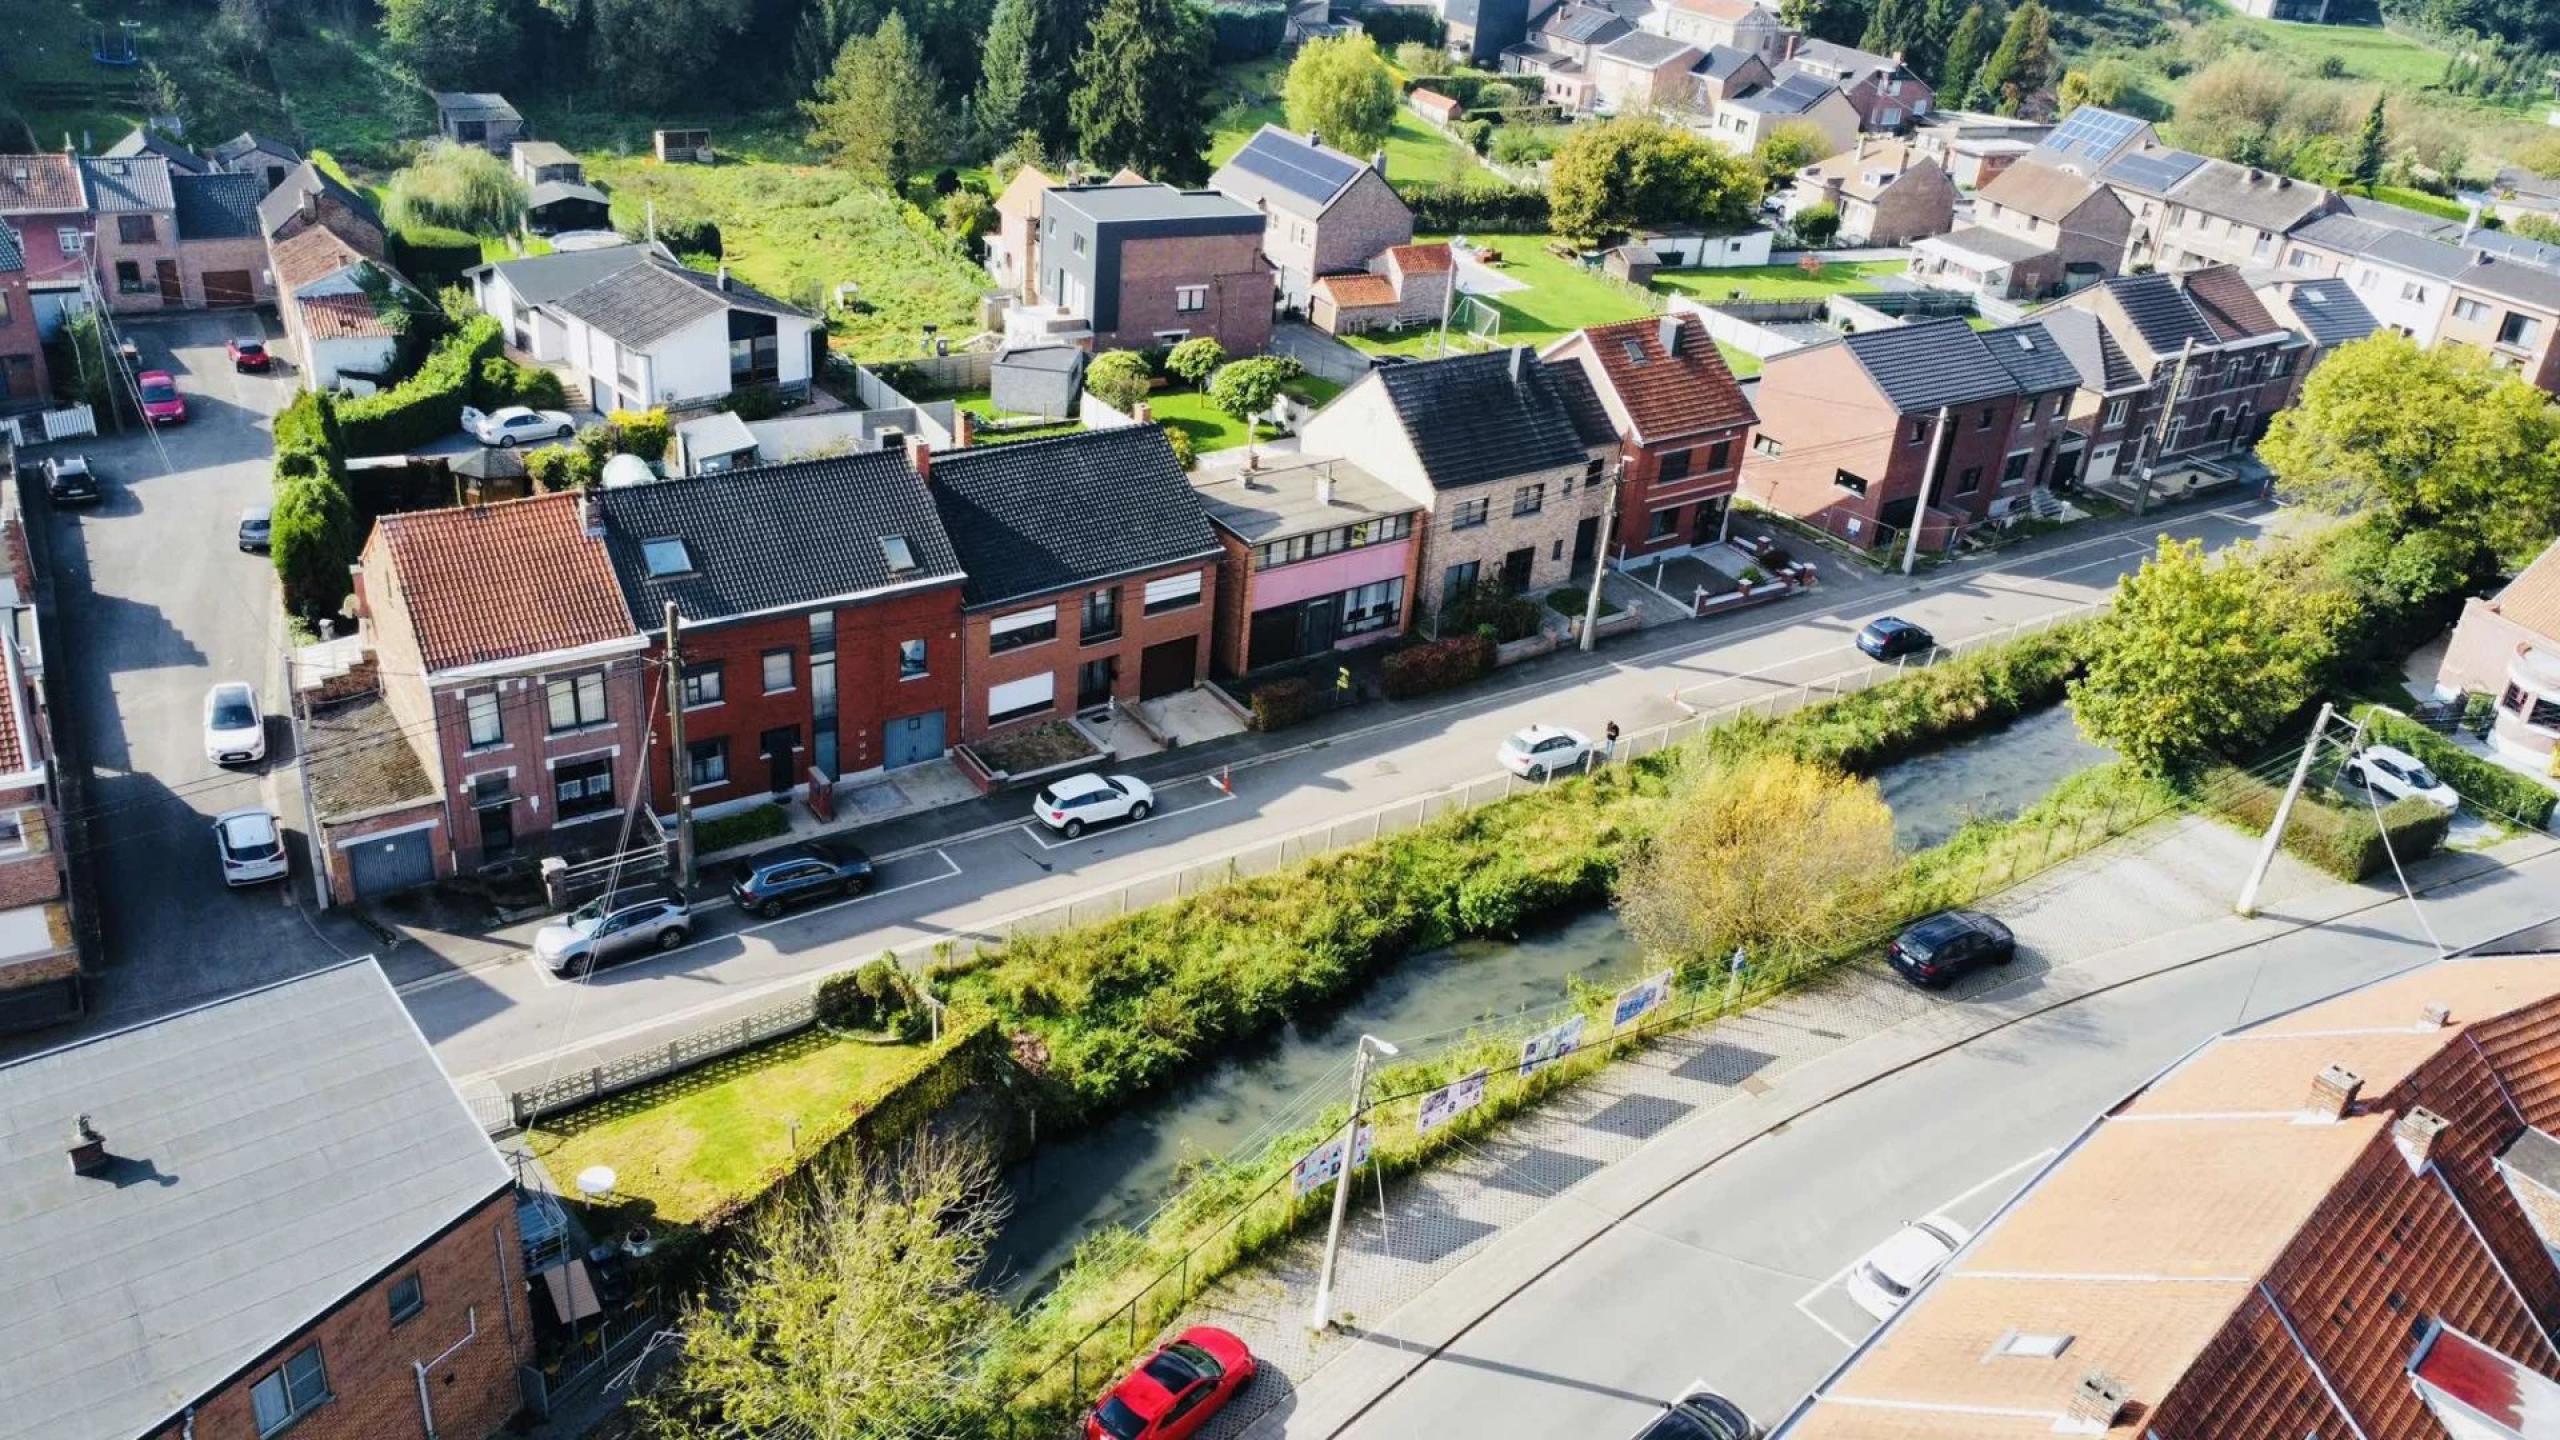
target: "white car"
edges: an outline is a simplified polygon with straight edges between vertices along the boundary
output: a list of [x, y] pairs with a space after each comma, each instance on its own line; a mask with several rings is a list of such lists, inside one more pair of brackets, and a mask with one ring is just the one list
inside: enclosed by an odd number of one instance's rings
[[243, 682], [228, 682], [212, 686], [205, 699], [203, 737], [207, 760], [221, 766], [253, 764], [263, 760], [266, 754], [265, 720], [253, 687]]
[[1933, 1215], [1909, 1223], [1851, 1267], [1843, 1285], [1850, 1297], [1863, 1309], [1880, 1320], [1889, 1318], [1971, 1238], [1969, 1230], [1946, 1217]]
[[276, 816], [261, 807], [249, 807], [226, 812], [215, 818], [213, 829], [225, 881], [234, 888], [287, 877], [290, 864]]
[[1144, 820], [1155, 804], [1152, 790], [1143, 782], [1128, 776], [1104, 776], [1088, 773], [1065, 778], [1041, 790], [1034, 799], [1034, 815], [1043, 823], [1074, 840], [1092, 824], [1121, 819]]
[[1507, 738], [1498, 749], [1497, 757], [1502, 765], [1514, 774], [1542, 781], [1555, 774], [1580, 766], [1593, 749], [1589, 737], [1572, 729], [1543, 725], [1534, 725]]
[[554, 410], [537, 411], [524, 406], [512, 406], [486, 413], [466, 405], [460, 413], [464, 430], [485, 445], [508, 447], [540, 440], [567, 440], [575, 434], [575, 423], [566, 412]]
[[2351, 788], [2370, 789], [2389, 801], [2414, 797], [2450, 812], [2459, 809], [2460, 795], [2412, 754], [2391, 746], [2379, 745], [2364, 747], [2342, 767], [2340, 778]]

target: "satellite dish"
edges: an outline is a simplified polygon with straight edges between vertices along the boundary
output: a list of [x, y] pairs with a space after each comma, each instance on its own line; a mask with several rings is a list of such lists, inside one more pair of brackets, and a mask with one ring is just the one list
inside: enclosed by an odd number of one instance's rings
[[576, 1177], [575, 1185], [582, 1197], [591, 1200], [598, 1200], [612, 1193], [617, 1183], [617, 1175], [611, 1166], [597, 1165], [582, 1170]]

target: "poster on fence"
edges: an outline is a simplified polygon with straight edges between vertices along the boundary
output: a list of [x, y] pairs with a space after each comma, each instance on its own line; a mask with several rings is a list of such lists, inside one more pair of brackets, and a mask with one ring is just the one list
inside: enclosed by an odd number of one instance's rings
[[1427, 1093], [1422, 1099], [1417, 1122], [1417, 1132], [1426, 1134], [1478, 1105], [1483, 1100], [1488, 1072], [1479, 1070], [1448, 1085]]
[[[1338, 1134], [1302, 1157], [1293, 1168], [1292, 1180], [1293, 1196], [1303, 1196], [1338, 1178], [1343, 1170], [1343, 1138]], [[1352, 1163], [1355, 1167], [1368, 1159], [1373, 1144], [1374, 1127], [1362, 1124], [1355, 1133]]]
[[1614, 1004], [1613, 1023], [1616, 1029], [1623, 1030], [1669, 1000], [1672, 986], [1672, 971], [1665, 970], [1642, 981], [1620, 993]]
[[1579, 1047], [1585, 1018], [1577, 1014], [1565, 1022], [1532, 1035], [1525, 1040], [1522, 1048], [1519, 1073], [1524, 1078], [1546, 1065], [1564, 1059]]

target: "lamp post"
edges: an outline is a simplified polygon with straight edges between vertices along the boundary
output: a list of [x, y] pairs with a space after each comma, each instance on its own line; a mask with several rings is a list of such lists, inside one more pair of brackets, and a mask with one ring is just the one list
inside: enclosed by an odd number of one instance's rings
[[1329, 1226], [1316, 1295], [1310, 1317], [1310, 1328], [1320, 1331], [1327, 1328], [1331, 1319], [1333, 1278], [1353, 1174], [1359, 1124], [1365, 1101], [1365, 1083], [1371, 1051], [1383, 1058], [1392, 1058], [1400, 1053], [1396, 1045], [1364, 1033], [1357, 1042], [1352, 1076], [1353, 1104], [1341, 1138], [1343, 1163], [1336, 1179]]

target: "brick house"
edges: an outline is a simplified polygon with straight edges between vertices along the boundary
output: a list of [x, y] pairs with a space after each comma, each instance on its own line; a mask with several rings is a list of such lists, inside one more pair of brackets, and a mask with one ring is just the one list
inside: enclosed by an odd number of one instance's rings
[[264, 179], [254, 173], [173, 174], [172, 185], [183, 295], [188, 306], [205, 308], [242, 306], [273, 301], [275, 295], [267, 273], [265, 244], [258, 225], [257, 205], [266, 192]]
[[2060, 347], [2080, 379], [2069, 406], [2072, 426], [2083, 442], [2067, 468], [2058, 468], [2052, 484], [2065, 491], [2079, 485], [2105, 485], [2131, 460], [2141, 422], [2138, 409], [2149, 383], [2095, 314], [2085, 309], [2055, 306], [2043, 310], [2036, 320]]
[[1791, 215], [1823, 203], [1835, 207], [1840, 219], [1837, 243], [1846, 246], [1902, 246], [1920, 238], [1945, 234], [1952, 226], [1957, 194], [1954, 183], [1939, 162], [1919, 155], [1908, 141], [1862, 134], [1853, 147], [1814, 163], [1798, 173], [1788, 205]]
[[2252, 289], [2277, 324], [2311, 341], [2301, 366], [2306, 377], [2340, 347], [2373, 335], [2382, 328], [2378, 319], [2363, 303], [2353, 288], [2341, 280], [2252, 279]]
[[1648, 23], [1670, 37], [1709, 51], [1719, 47], [1756, 55], [1771, 65], [1785, 58], [1789, 31], [1773, 10], [1752, 0], [1674, 0], [1648, 17]]
[[2322, 186], [2279, 173], [2164, 147], [2147, 145], [2121, 151], [2098, 175], [2127, 207], [2132, 219], [2122, 268], [2147, 266], [2170, 272], [2217, 264], [2273, 268], [2283, 236], [2320, 216], [2345, 211], [2345, 201]]
[[79, 163], [95, 226], [95, 259], [108, 306], [117, 313], [146, 313], [185, 304], [170, 166], [157, 154], [125, 157], [83, 157]]
[[[941, 758], [952, 741], [962, 684], [960, 565], [947, 530], [906, 455], [876, 452], [598, 491], [594, 503], [630, 620], [656, 632], [670, 602], [681, 617], [682, 691], [654, 709], [653, 793], [663, 802], [677, 791], [665, 710], [683, 706], [688, 790], [699, 809], [758, 802], [824, 776], [823, 782]], [[663, 633], [652, 636], [650, 654], [664, 662]]]
[[1900, 55], [1885, 56], [1826, 41], [1790, 35], [1785, 61], [1775, 68], [1781, 82], [1796, 72], [1839, 86], [1858, 114], [1860, 130], [1900, 133], [1929, 117], [1934, 105], [1934, 90], [1903, 63]]
[[258, 204], [259, 229], [272, 247], [312, 227], [326, 227], [365, 257], [387, 265], [389, 261], [388, 233], [376, 211], [359, 195], [307, 161], [293, 168]]
[[1554, 343], [1541, 357], [1552, 368], [1577, 365], [1603, 408], [1622, 460], [1617, 527], [1605, 543], [1615, 560], [1689, 550], [1720, 538], [1757, 417], [1700, 319], [1694, 316], [1666, 315], [1585, 329]]
[[2437, 674], [2440, 688], [2483, 693], [2496, 697], [2489, 739], [2499, 752], [2517, 762], [2548, 774], [2560, 749], [2560, 542], [2555, 542], [2492, 596], [2467, 598]]
[[1038, 249], [1040, 303], [1081, 321], [1093, 351], [1154, 348], [1197, 335], [1214, 336], [1230, 355], [1251, 355], [1267, 349], [1273, 321], [1274, 270], [1264, 253], [1266, 220], [1261, 211], [1213, 191], [1183, 191], [1163, 184], [1058, 186], [1045, 192]]
[[2560, 1404], [2560, 1267], [2560, 1044], [2560, 956], [2492, 952], [2396, 975], [2213, 1038], [2109, 1105], [1797, 1408], [1772, 1440], [1911, 1440], [1911, 1436], [2212, 1436], [2219, 1440], [2301, 1440], [2308, 1435], [2400, 1440], [2519, 1440], [2548, 1435]]
[[83, 285], [89, 271], [88, 238], [93, 226], [78, 164], [72, 157], [60, 154], [0, 154], [0, 219], [17, 232], [35, 319], [40, 333], [49, 339], [57, 332], [64, 312], [84, 308]]
[[17, 230], [0, 221], [0, 414], [48, 405], [51, 394], [34, 298], [29, 284], [28, 265]]
[[1588, 66], [1597, 106], [1606, 111], [1627, 113], [1689, 103], [1693, 94], [1690, 69], [1703, 58], [1703, 51], [1691, 43], [1649, 31], [1636, 29], [1593, 51]]
[[1711, 116], [1733, 97], [1774, 84], [1774, 75], [1767, 60], [1759, 52], [1723, 45], [1707, 48], [1690, 69], [1691, 91], [1687, 104], [1693, 109]]
[[462, 873], [512, 854], [613, 848], [614, 822], [647, 782], [643, 761], [650, 738], [644, 641], [623, 601], [608, 556], [581, 498], [562, 493], [490, 505], [386, 515], [377, 521], [357, 568], [356, 602], [376, 665], [384, 707], [417, 755], [436, 798], [422, 810], [442, 834], [442, 873]]
[[2440, 330], [2442, 339], [2486, 350], [2500, 366], [2513, 370], [2545, 392], [2560, 393], [2560, 275], [2523, 263], [2486, 254], [2475, 254], [2470, 264], [2452, 279], [2449, 305]]
[[70, 858], [53, 772], [52, 718], [39, 683], [44, 663], [45, 616], [34, 607], [39, 593], [11, 448], [0, 440], [0, 540], [9, 604], [28, 607], [19, 623], [0, 627], [0, 1032], [63, 1022], [84, 1011], [80, 956], [75, 940], [66, 874]]
[[1159, 427], [1138, 425], [1038, 440], [914, 455], [967, 577], [962, 593], [961, 740], [975, 740], [1012, 725], [1053, 720], [1114, 701], [1125, 706], [1191, 688], [1210, 665], [1223, 546]]
[[1318, 277], [1308, 309], [1309, 321], [1327, 333], [1341, 335], [1437, 322], [1453, 298], [1454, 259], [1447, 242], [1395, 246], [1372, 259], [1364, 271]]
[[1375, 370], [1348, 388], [1300, 427], [1301, 453], [1313, 457], [1345, 457], [1424, 507], [1418, 612], [1433, 627], [1444, 603], [1494, 581], [1515, 593], [1550, 589], [1596, 563], [1602, 552], [1600, 525], [1606, 497], [1602, 483], [1618, 447], [1578, 366], [1550, 365], [1522, 346]]
[[1414, 237], [1414, 215], [1384, 175], [1384, 154], [1366, 162], [1323, 144], [1319, 136], [1297, 134], [1266, 123], [1239, 152], [1208, 179], [1210, 188], [1266, 216], [1262, 251], [1276, 274], [1280, 303], [1294, 309], [1309, 310], [1317, 276], [1371, 269], [1390, 248], [1409, 245]]
[[517, 1372], [533, 1358], [533, 1331], [511, 1171], [464, 1104], [378, 965], [366, 957], [51, 1049], [0, 1067], [0, 1083], [13, 1098], [0, 1155], [0, 1209], [11, 1216], [12, 1262], [0, 1271], [0, 1306], [17, 1332], [0, 1354], [0, 1390], [11, 1397], [0, 1435], [118, 1440], [372, 1440], [416, 1436], [487, 1440], [522, 1408]]
[[1726, 99], [1714, 106], [1707, 133], [1734, 153], [1749, 155], [1781, 125], [1799, 121], [1821, 132], [1823, 154], [1837, 153], [1853, 146], [1861, 129], [1859, 113], [1840, 86], [1814, 76], [1780, 67], [1770, 82], [1754, 84], [1737, 80]]
[[1422, 512], [1412, 499], [1348, 461], [1321, 460], [1275, 468], [1229, 471], [1193, 482], [1226, 551], [1219, 568], [1213, 669], [1225, 678], [1327, 651], [1345, 651], [1393, 639], [1404, 632], [1420, 577], [1421, 543], [1414, 533]]
[[2132, 218], [2114, 191], [2085, 176], [2025, 158], [2009, 166], [1976, 194], [1972, 226], [1916, 244], [1913, 277], [2002, 298], [2040, 299], [2116, 274], [2120, 267]]

